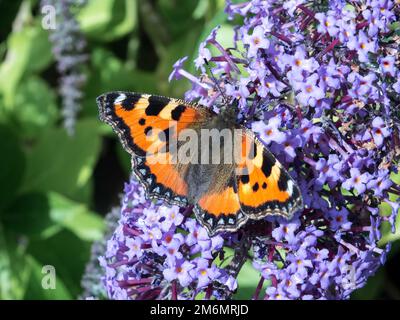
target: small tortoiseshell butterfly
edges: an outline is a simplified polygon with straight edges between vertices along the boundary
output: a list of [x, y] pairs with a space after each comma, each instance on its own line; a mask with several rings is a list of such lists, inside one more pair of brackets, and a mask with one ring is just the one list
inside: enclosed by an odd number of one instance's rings
[[[208, 231], [210, 235], [223, 231], [235, 232], [249, 219], [258, 220], [270, 215], [276, 215], [290, 219], [296, 211], [302, 209], [303, 203], [299, 189], [288, 173], [272, 154], [257, 138], [252, 131], [236, 123], [235, 108], [224, 108], [217, 114], [208, 108], [181, 100], [159, 96], [125, 92], [112, 92], [101, 95], [97, 99], [101, 120], [111, 125], [119, 137], [126, 151], [131, 154], [133, 172], [145, 189], [147, 196], [152, 199], [160, 199], [168, 203], [183, 206], [192, 205], [197, 219]], [[173, 139], [185, 132], [201, 133], [215, 129], [238, 133], [232, 141], [239, 141], [241, 155], [245, 161], [226, 161], [223, 154], [224, 144], [219, 145], [217, 155], [222, 155], [218, 162], [212, 161], [182, 161], [176, 154], [185, 154], [191, 149], [198, 159], [211, 159], [210, 146], [195, 145], [195, 141], [185, 143], [180, 139]], [[188, 160], [192, 160], [196, 157], [191, 154]]]

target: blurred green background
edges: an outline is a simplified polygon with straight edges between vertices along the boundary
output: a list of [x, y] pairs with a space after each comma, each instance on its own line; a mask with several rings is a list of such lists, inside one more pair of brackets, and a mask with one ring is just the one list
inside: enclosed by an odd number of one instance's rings
[[[198, 45], [217, 24], [223, 25], [218, 38], [222, 44], [229, 46], [234, 30], [227, 22], [224, 12], [224, 0], [115, 0], [87, 1], [82, 6], [74, 5], [70, 8], [87, 42], [84, 52], [88, 57], [81, 67], [81, 71], [88, 79], [82, 90], [81, 108], [73, 135], [68, 134], [63, 126], [62, 111], [62, 96], [59, 92], [60, 77], [49, 36], [58, 30], [45, 30], [42, 25], [43, 17], [38, 0], [0, 0], [0, 239], [0, 299], [75, 299], [82, 291], [80, 281], [90, 254], [90, 248], [93, 241], [101, 239], [105, 228], [103, 216], [119, 203], [119, 195], [130, 174], [130, 160], [109, 127], [99, 121], [95, 98], [106, 91], [125, 90], [182, 97], [189, 84], [184, 81], [167, 82], [175, 60], [188, 55], [187, 70], [192, 71]], [[399, 260], [399, 241], [395, 241], [388, 263], [363, 289], [354, 294], [354, 298], [400, 298]], [[246, 265], [240, 277], [243, 298], [249, 297], [254, 290], [258, 279], [250, 265]], [[58, 281], [55, 290], [44, 290], [41, 285], [43, 265], [54, 265]], [[390, 235], [386, 230], [384, 241], [398, 239], [400, 234]], [[71, 3], [80, 1], [60, 1]]]

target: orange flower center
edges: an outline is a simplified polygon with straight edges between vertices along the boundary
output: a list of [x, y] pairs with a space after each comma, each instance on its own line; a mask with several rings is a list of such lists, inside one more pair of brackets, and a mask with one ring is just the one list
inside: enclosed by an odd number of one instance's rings
[[288, 233], [288, 228], [285, 226], [283, 229], [284, 233]]

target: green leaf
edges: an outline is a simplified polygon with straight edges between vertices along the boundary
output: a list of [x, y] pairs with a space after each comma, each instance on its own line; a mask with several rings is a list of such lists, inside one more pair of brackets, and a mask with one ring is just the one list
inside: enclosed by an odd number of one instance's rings
[[0, 166], [1, 170], [0, 171], [0, 211], [12, 202], [16, 196], [22, 182], [25, 169], [25, 157], [19, 145], [19, 140], [15, 133], [5, 126], [0, 124], [0, 143], [1, 147]]
[[47, 239], [41, 240], [34, 240], [30, 241], [27, 251], [37, 262], [40, 266], [49, 265], [54, 266], [56, 273], [58, 279], [62, 279], [63, 284], [71, 295], [73, 297], [77, 297], [81, 292], [81, 288], [80, 283], [83, 272], [90, 255], [90, 242], [80, 240], [74, 233], [67, 230], [64, 230]]
[[51, 212], [50, 213], [51, 220], [71, 231], [82, 240], [91, 241], [99, 240], [102, 238], [104, 230], [104, 223], [100, 216], [92, 212], [90, 212], [86, 206], [72, 201], [56, 193], [50, 193], [49, 196]]
[[199, 0], [185, 1], [180, 1], [178, 6], [176, 2], [168, 0], [158, 0], [156, 10], [161, 14], [163, 23], [165, 24], [164, 28], [165, 28], [169, 31], [171, 39], [175, 39], [187, 33], [187, 31], [195, 26], [196, 22], [193, 18], [193, 14], [197, 8]]
[[398, 36], [399, 34], [400, 36], [400, 23], [399, 21], [395, 21], [397, 22], [394, 22], [389, 25], [389, 29], [392, 30], [394, 30]]
[[84, 201], [85, 199], [81, 193], [89, 182], [99, 154], [101, 142], [100, 135], [98, 131], [100, 123], [97, 119], [95, 120], [82, 120], [77, 123], [75, 135], [69, 136], [63, 128], [53, 128], [48, 130], [43, 134], [38, 142], [32, 149], [27, 158], [27, 172], [25, 176], [24, 191], [28, 192], [33, 190], [42, 191], [47, 191], [51, 190], [59, 193], [77, 201]]
[[12, 116], [17, 123], [19, 129], [25, 137], [32, 138], [40, 133], [44, 129], [50, 127], [54, 124], [58, 116], [58, 112], [55, 99], [56, 99], [55, 93], [53, 92], [43, 80], [35, 76], [30, 76], [20, 84], [16, 92], [14, 107], [12, 109]]
[[[234, 296], [235, 299], [245, 300], [251, 299], [254, 294], [261, 277], [260, 273], [252, 265], [251, 260], [246, 260], [246, 261], [239, 273], [237, 279], [238, 283], [238, 287], [237, 292]], [[262, 298], [269, 281], [265, 281], [262, 288], [260, 292], [260, 298]]]
[[41, 285], [43, 275], [41, 271], [42, 267], [33, 257], [26, 253], [26, 248], [24, 242], [18, 241], [7, 232], [3, 232], [1, 223], [0, 225], [0, 300], [5, 299], [71, 299], [72, 297], [69, 293], [60, 277], [56, 277], [56, 288], [53, 290], [44, 290]]
[[[391, 232], [391, 225], [386, 221], [382, 222], [381, 231], [382, 237], [379, 242], [379, 246], [385, 246], [388, 242], [392, 242], [400, 240], [400, 215], [397, 215], [396, 222], [395, 220], [396, 232], [394, 233]], [[384, 202], [379, 207], [381, 216], [388, 216], [393, 212], [391, 207], [388, 203]], [[392, 173], [390, 177], [393, 182], [398, 185], [400, 182], [400, 174]], [[399, 197], [396, 195], [389, 193], [389, 199], [394, 202], [397, 202]]]
[[379, 246], [383, 246], [390, 242], [392, 242], [400, 240], [400, 215], [398, 215], [396, 219], [395, 225], [396, 227], [396, 232], [394, 233], [391, 232], [391, 227], [389, 223], [387, 222], [383, 222], [381, 227], [381, 231], [382, 237], [379, 242]]
[[[22, 234], [31, 238], [36, 237], [41, 237], [46, 233], [48, 234], [50, 230], [55, 228], [54, 222], [50, 218], [50, 206], [48, 198], [45, 194], [37, 193], [33, 193], [20, 196], [16, 200], [3, 214], [2, 219], [5, 227], [17, 234]], [[62, 228], [58, 227], [52, 232], [58, 232]]]
[[11, 33], [7, 41], [8, 50], [5, 59], [0, 66], [0, 91], [4, 96], [5, 107], [11, 108], [14, 104], [15, 92], [24, 74], [31, 72], [36, 72], [41, 70], [47, 66], [50, 62], [52, 57], [50, 44], [48, 40], [48, 33], [41, 27], [40, 23], [35, 23], [24, 26], [21, 30]]
[[135, 0], [107, 0], [97, 1], [91, 0], [78, 14], [77, 19], [83, 32], [89, 37], [101, 41], [111, 41], [119, 38], [127, 34], [133, 30], [137, 22], [137, 4]]
[[26, 291], [23, 297], [24, 300], [29, 300], [33, 299], [38, 300], [65, 300], [74, 298], [68, 290], [64, 283], [62, 278], [58, 275], [56, 269], [55, 288], [53, 289], [46, 289], [42, 287], [42, 281], [45, 274], [42, 273], [43, 265], [41, 265], [32, 257], [28, 255], [28, 260], [32, 268], [29, 280], [27, 284]]
[[5, 299], [22, 299], [28, 282], [30, 271], [30, 266], [27, 262], [25, 254], [25, 247], [21, 242], [17, 245], [17, 239], [6, 230], [0, 222], [0, 296], [0, 300]]
[[134, 69], [128, 65], [124, 64], [121, 60], [114, 56], [111, 52], [100, 47], [93, 49], [92, 57], [91, 59], [93, 68], [90, 73], [86, 90], [86, 95], [83, 104], [83, 113], [87, 115], [98, 117], [98, 110], [96, 106], [96, 97], [106, 92], [111, 91], [121, 90], [145, 92], [157, 92], [156, 85], [156, 81], [154, 81], [154, 74], [147, 72]]
[[199, 19], [207, 14], [207, 12], [209, 9], [210, 4], [209, 0], [199, 0], [197, 5], [195, 9], [193, 11], [192, 17], [195, 19]]
[[157, 78], [164, 80], [158, 82], [158, 92], [175, 97], [181, 97], [188, 88], [189, 82], [187, 81], [174, 81], [169, 84], [167, 80], [172, 70], [172, 66], [177, 60], [183, 56], [189, 56], [187, 66], [193, 60], [198, 48], [193, 46], [198, 40], [201, 29], [199, 26], [194, 26], [189, 29], [185, 35], [176, 40], [168, 47], [157, 68]]
[[365, 286], [353, 292], [351, 296], [351, 299], [356, 300], [371, 300], [375, 299], [379, 297], [383, 289], [383, 286], [385, 282], [385, 269], [381, 268], [380, 268], [375, 275], [369, 278]]
[[31, 238], [40, 238], [45, 239], [50, 237], [64, 228], [69, 230], [82, 240], [92, 241], [101, 239], [103, 233], [104, 225], [102, 219], [97, 214], [90, 212], [86, 206], [72, 201], [56, 193], [51, 192], [50, 194], [36, 193], [27, 194], [18, 198], [15, 202], [3, 215], [2, 220], [7, 229], [19, 234], [22, 234]]

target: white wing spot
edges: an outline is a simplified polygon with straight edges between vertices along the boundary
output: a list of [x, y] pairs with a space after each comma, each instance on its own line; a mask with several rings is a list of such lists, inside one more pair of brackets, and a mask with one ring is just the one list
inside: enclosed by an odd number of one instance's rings
[[125, 94], [121, 94], [115, 99], [114, 103], [117, 104], [121, 102], [126, 99], [126, 95]]
[[287, 184], [287, 191], [289, 194], [291, 196], [293, 192], [293, 186], [294, 186], [292, 181], [290, 179]]

